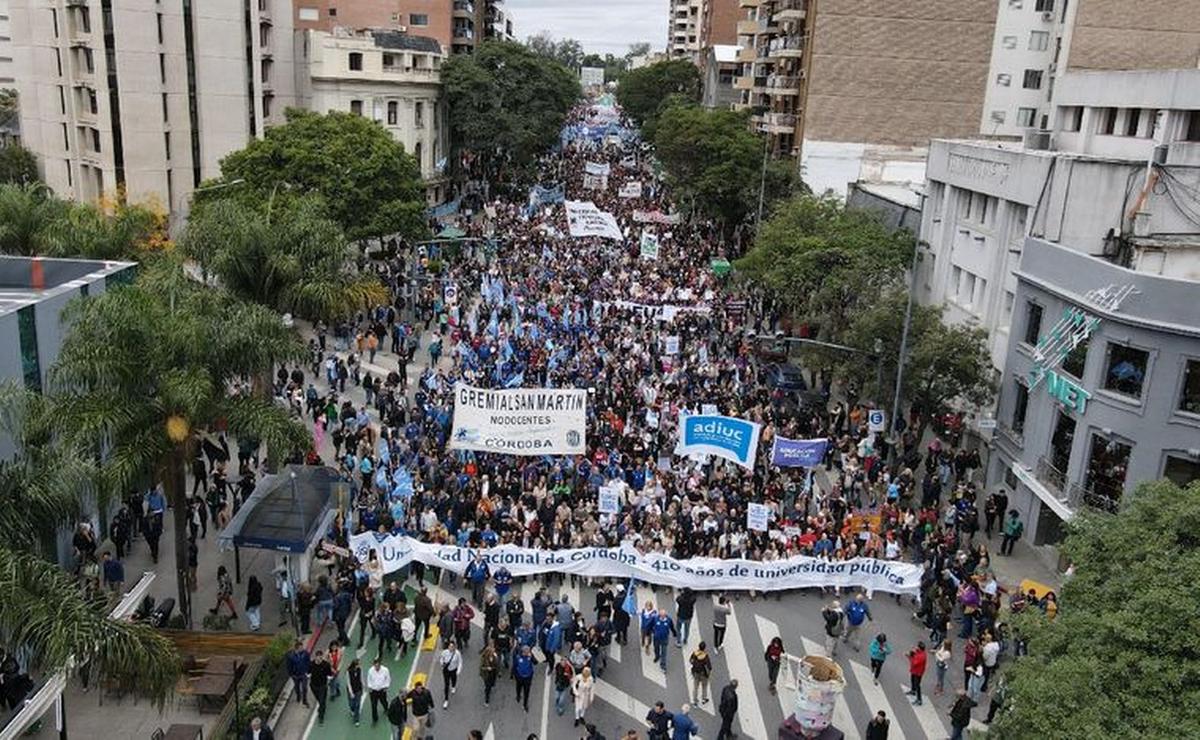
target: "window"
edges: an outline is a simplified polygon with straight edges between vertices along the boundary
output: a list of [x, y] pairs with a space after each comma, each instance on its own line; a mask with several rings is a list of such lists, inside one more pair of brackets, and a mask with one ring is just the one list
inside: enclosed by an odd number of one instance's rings
[[398, 101], [389, 101], [387, 104], [387, 121], [388, 125], [396, 125], [398, 121]]
[[298, 17], [300, 21], [314, 22], [319, 21], [319, 10], [316, 8], [309, 8], [305, 7], [298, 10]]
[[1054, 0], [1036, 0], [1035, 9], [1038, 12], [1053, 12], [1055, 5]]
[[1076, 132], [1080, 131], [1082, 127], [1083, 107], [1079, 106], [1071, 106], [1061, 108], [1063, 114], [1061, 128], [1064, 132]]
[[382, 65], [384, 69], [388, 69], [395, 66], [395, 55], [386, 53], [382, 55]]
[[61, 53], [59, 49], [55, 48], [54, 50], [56, 59], [57, 76], [61, 77], [63, 74], [62, 62]]
[[169, 121], [168, 94], [162, 92], [161, 97], [162, 117], [164, 122]]
[[1009, 233], [1010, 250], [1015, 247], [1015, 251], [1020, 251], [1023, 245], [1026, 234], [1028, 214], [1028, 206], [1012, 204], [1010, 207], [1011, 214], [1011, 221]]
[[61, 129], [62, 133], [64, 150], [70, 152], [70, 144], [68, 127], [66, 123], [61, 123]]
[[62, 115], [66, 115], [65, 92], [65, 87], [59, 84], [58, 89], [60, 104], [60, 112]]
[[101, 143], [101, 133], [99, 129], [95, 128], [91, 128], [89, 129], [91, 136], [93, 150], [96, 154], [102, 152]]
[[1048, 47], [1050, 33], [1042, 31], [1031, 31], [1028, 50], [1039, 51], [1045, 51]]
[[1016, 49], [1018, 44], [1018, 37], [1013, 35], [1009, 35], [1002, 37], [1002, 45], [1004, 49]]
[[71, 162], [69, 159], [64, 161], [66, 173], [68, 185], [69, 187], [73, 187], [73, 176]]
[[419, 101], [415, 103], [414, 114], [414, 124], [416, 128], [422, 128], [424, 125], [424, 103]]
[[409, 15], [409, 25], [416, 26], [429, 26], [429, 18], [427, 14], [419, 14], [413, 13]]
[[1103, 108], [1099, 110], [1099, 118], [1097, 126], [1097, 133], [1105, 135], [1111, 135], [1115, 132], [1118, 109], [1113, 107]]
[[1002, 110], [993, 110], [990, 114], [990, 119], [993, 123], [1002, 124], [1006, 121], [1006, 112]]
[[1025, 343], [1031, 346], [1036, 346], [1040, 338], [1043, 315], [1043, 307], [1040, 305], [1031, 301], [1027, 302], [1026, 311], [1025, 331], [1023, 337]]
[[1019, 107], [1017, 113], [1017, 125], [1023, 127], [1033, 127], [1036, 116], [1036, 108]]
[[158, 44], [164, 43], [163, 20], [163, 13], [156, 13], [157, 31]]
[[1141, 118], [1142, 109], [1134, 108], [1126, 111], [1125, 131], [1125, 135], [1132, 137], [1137, 136]]
[[56, 9], [52, 8], [50, 10], [52, 18], [52, 24], [53, 36], [58, 39], [59, 35], [58, 16]]
[[1193, 459], [1189, 459], [1168, 454], [1164, 467], [1163, 476], [1181, 487], [1186, 487], [1192, 482], [1200, 479], [1200, 462]]
[[1006, 73], [997, 74], [996, 80], [996, 84], [1000, 86], [1007, 87], [1011, 86], [1011, 75]]
[[1057, 418], [1054, 431], [1051, 438], [1050, 463], [1053, 469], [1051, 475], [1056, 478], [1055, 482], [1061, 490], [1065, 482], [1066, 474], [1069, 468], [1074, 436], [1076, 429], [1076, 421], [1071, 414], [1060, 409], [1057, 413]]
[[1183, 379], [1183, 385], [1178, 406], [1178, 410], [1190, 413], [1200, 414], [1200, 360], [1188, 360], [1186, 364]]
[[1157, 125], [1159, 111], [1156, 109], [1145, 109], [1145, 115], [1146, 125], [1143, 130], [1142, 134], [1142, 138], [1153, 138], [1155, 134], [1155, 130]]
[[1015, 393], [1013, 410], [1010, 428], [1015, 432], [1019, 434], [1023, 433], [1026, 419], [1029, 395], [1027, 386], [1019, 379], [1014, 379]]
[[171, 136], [169, 130], [163, 133], [164, 141], [165, 159], [169, 161], [171, 158]]
[[355, 115], [363, 115], [363, 100], [350, 100], [350, 112]]
[[1015, 293], [1006, 290], [1004, 294], [1004, 305], [1003, 309], [1005, 318], [1011, 317], [1015, 303]]
[[361, 71], [363, 68], [363, 54], [359, 52], [351, 52], [349, 55], [349, 69], [352, 71]]
[[269, 95], [264, 95], [262, 98], [263, 118], [268, 118], [271, 114], [271, 107], [272, 97]]
[[1085, 371], [1087, 356], [1090, 344], [1090, 337], [1084, 339], [1071, 350], [1062, 361], [1061, 365], [1061, 369], [1065, 372], [1078, 379], [1082, 379]]
[[1187, 121], [1183, 135], [1183, 140], [1195, 142], [1200, 140], [1200, 111], [1194, 110], [1189, 112]]
[[1025, 69], [1023, 76], [1023, 89], [1041, 89], [1042, 81], [1043, 74], [1042, 70], [1030, 69]]
[[1149, 355], [1146, 351], [1122, 345], [1109, 343], [1103, 388], [1136, 398], [1141, 397]]
[[160, 81], [162, 84], [166, 84], [166, 73], [165, 54], [159, 53], [159, 61]]
[[416, 142], [414, 149], [414, 157], [418, 164], [419, 168], [423, 169], [423, 147], [421, 142]]
[[328, 9], [328, 13], [329, 17], [337, 17], [337, 9], [332, 7]]
[[42, 391], [42, 381], [38, 346], [35, 305], [28, 305], [18, 310], [19, 347], [20, 347], [24, 383], [26, 388], [38, 392]]
[[948, 287], [953, 293], [953, 297], [956, 299], [959, 292], [959, 287], [962, 281], [963, 270], [956, 265], [953, 265], [950, 282]]
[[1084, 502], [1089, 505], [1107, 511], [1115, 511], [1123, 493], [1132, 446], [1097, 434], [1093, 434], [1084, 487]]

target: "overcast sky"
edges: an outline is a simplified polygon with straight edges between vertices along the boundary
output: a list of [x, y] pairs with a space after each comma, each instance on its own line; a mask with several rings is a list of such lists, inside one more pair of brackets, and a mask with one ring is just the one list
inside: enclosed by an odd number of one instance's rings
[[579, 40], [587, 52], [625, 54], [630, 44], [637, 42], [650, 42], [653, 50], [662, 50], [667, 42], [668, 0], [504, 0], [514, 17], [514, 30], [521, 41], [545, 29], [556, 38], [570, 37]]

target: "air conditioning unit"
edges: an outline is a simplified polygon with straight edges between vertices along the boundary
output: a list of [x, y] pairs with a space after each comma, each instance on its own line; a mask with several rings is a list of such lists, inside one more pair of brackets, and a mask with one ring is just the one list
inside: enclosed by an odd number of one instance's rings
[[1048, 22], [1053, 21], [1054, 17], [1053, 11], [1046, 11], [1042, 13], [1042, 20]]
[[1052, 132], [1048, 130], [1036, 129], [1026, 129], [1023, 135], [1023, 144], [1025, 149], [1033, 151], [1043, 151], [1051, 149], [1052, 140], [1051, 139]]

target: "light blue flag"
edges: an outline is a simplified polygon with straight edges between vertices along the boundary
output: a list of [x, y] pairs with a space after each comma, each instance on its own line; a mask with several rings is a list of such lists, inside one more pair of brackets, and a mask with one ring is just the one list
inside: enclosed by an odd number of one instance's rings
[[636, 580], [631, 577], [628, 582], [624, 601], [622, 607], [624, 611], [634, 617], [638, 614], [638, 608], [636, 592]]

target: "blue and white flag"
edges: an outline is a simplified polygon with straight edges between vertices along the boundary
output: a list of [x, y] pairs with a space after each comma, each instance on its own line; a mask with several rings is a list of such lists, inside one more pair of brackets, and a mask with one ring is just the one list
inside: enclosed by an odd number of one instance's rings
[[638, 606], [636, 592], [636, 579], [630, 578], [627, 585], [625, 598], [622, 607], [624, 611], [632, 616], [638, 615]]
[[773, 446], [771, 464], [778, 467], [814, 467], [823, 461], [828, 443], [828, 439], [795, 440], [776, 436]]
[[695, 454], [717, 456], [751, 469], [755, 463], [761, 428], [760, 424], [731, 417], [716, 415], [681, 415], [679, 425], [680, 429], [678, 442], [674, 451], [676, 455], [683, 456]]

